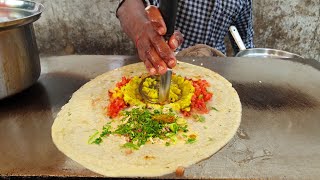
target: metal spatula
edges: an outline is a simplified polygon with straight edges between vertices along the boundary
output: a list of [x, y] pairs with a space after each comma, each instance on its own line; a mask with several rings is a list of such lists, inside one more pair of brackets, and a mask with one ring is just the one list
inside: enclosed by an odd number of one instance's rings
[[[174, 32], [177, 10], [178, 0], [160, 0], [159, 9], [167, 28], [167, 32], [165, 36], [164, 37], [166, 41], [168, 41]], [[168, 102], [170, 89], [172, 73], [172, 70], [168, 68], [167, 72], [165, 74], [161, 75], [160, 74], [159, 91], [159, 99], [150, 99], [147, 95], [146, 96], [142, 90], [142, 85], [145, 79], [141, 82], [139, 89], [140, 93], [145, 100], [150, 103], [155, 103], [164, 104]]]

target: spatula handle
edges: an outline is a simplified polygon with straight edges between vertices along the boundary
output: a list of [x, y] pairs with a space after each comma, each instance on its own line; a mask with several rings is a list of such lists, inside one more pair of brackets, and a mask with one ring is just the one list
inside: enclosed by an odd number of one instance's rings
[[238, 31], [236, 27], [234, 26], [230, 26], [229, 30], [235, 41], [241, 51], [246, 50], [246, 48]]

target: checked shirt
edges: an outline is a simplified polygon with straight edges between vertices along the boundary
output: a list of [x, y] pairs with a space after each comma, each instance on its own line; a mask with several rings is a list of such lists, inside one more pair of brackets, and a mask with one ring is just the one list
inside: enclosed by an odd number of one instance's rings
[[[178, 9], [176, 23], [176, 29], [180, 31], [184, 36], [185, 40], [179, 50], [198, 44], [205, 44], [215, 48], [226, 54], [225, 38], [228, 34], [235, 52], [239, 51], [230, 34], [229, 33], [229, 27], [232, 25], [236, 26], [245, 44], [246, 48], [253, 48], [253, 33], [252, 10], [252, 0], [178, 0]], [[150, 4], [158, 6], [159, 4], [159, 0], [149, 0]]]

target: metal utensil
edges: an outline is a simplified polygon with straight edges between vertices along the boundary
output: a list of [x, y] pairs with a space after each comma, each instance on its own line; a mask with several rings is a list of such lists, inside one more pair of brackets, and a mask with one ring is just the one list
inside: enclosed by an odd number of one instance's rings
[[36, 43], [36, 39], [33, 27], [33, 23], [40, 18], [40, 16], [44, 9], [43, 5], [39, 3], [29, 1], [17, 0], [1, 0], [0, 3], [0, 99], [13, 95], [29, 87], [37, 81], [40, 75], [41, 68], [40, 67], [40, 62], [37, 44]]
[[304, 58], [299, 55], [284, 51], [280, 50], [265, 48], [256, 48], [246, 49], [246, 48], [236, 27], [234, 26], [230, 26], [229, 30], [234, 39], [240, 50], [240, 52], [236, 54], [236, 57], [254, 57], [273, 58]]
[[[166, 73], [164, 75], [158, 76], [148, 76], [144, 78], [143, 79], [140, 84], [139, 87], [139, 91], [143, 99], [149, 103], [155, 104], [157, 103], [161, 104], [165, 104], [168, 100], [170, 91], [171, 80], [172, 74], [172, 70], [170, 69], [168, 69]], [[147, 78], [157, 79], [155, 80], [159, 82], [156, 84], [152, 87], [159, 90], [158, 97], [159, 98], [152, 98], [147, 95], [143, 92], [143, 84]]]
[[[178, 1], [176, 0], [160, 0], [159, 5], [159, 10], [163, 18], [167, 28], [167, 32], [164, 36], [165, 40], [168, 41], [174, 32], [177, 11]], [[166, 73], [162, 75], [160, 75], [159, 88], [159, 98], [157, 99], [152, 99], [147, 96], [142, 90], [142, 85], [146, 78], [141, 81], [139, 88], [140, 93], [144, 99], [145, 100], [150, 103], [155, 103], [164, 104], [168, 102], [170, 89], [172, 73], [172, 69], [168, 68]]]
[[160, 76], [159, 94], [159, 103], [162, 104], [166, 103], [168, 101], [169, 97], [171, 81], [172, 74], [172, 70], [170, 69], [169, 68], [165, 74]]

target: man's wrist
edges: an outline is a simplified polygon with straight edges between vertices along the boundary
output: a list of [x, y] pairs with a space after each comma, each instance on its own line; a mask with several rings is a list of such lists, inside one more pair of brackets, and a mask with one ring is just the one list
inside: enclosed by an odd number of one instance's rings
[[[119, 12], [119, 10], [127, 0], [121, 0], [118, 5], [118, 6], [116, 10], [116, 17], [119, 18], [118, 10]], [[149, 4], [149, 1], [143, 0], [141, 0], [143, 3], [145, 7]]]
[[128, 0], [123, 2], [119, 8], [117, 13], [121, 26], [123, 30], [136, 45], [138, 40], [137, 35], [141, 36], [141, 31], [143, 33], [145, 25], [150, 22], [149, 21], [146, 14], [145, 7], [141, 0]]

